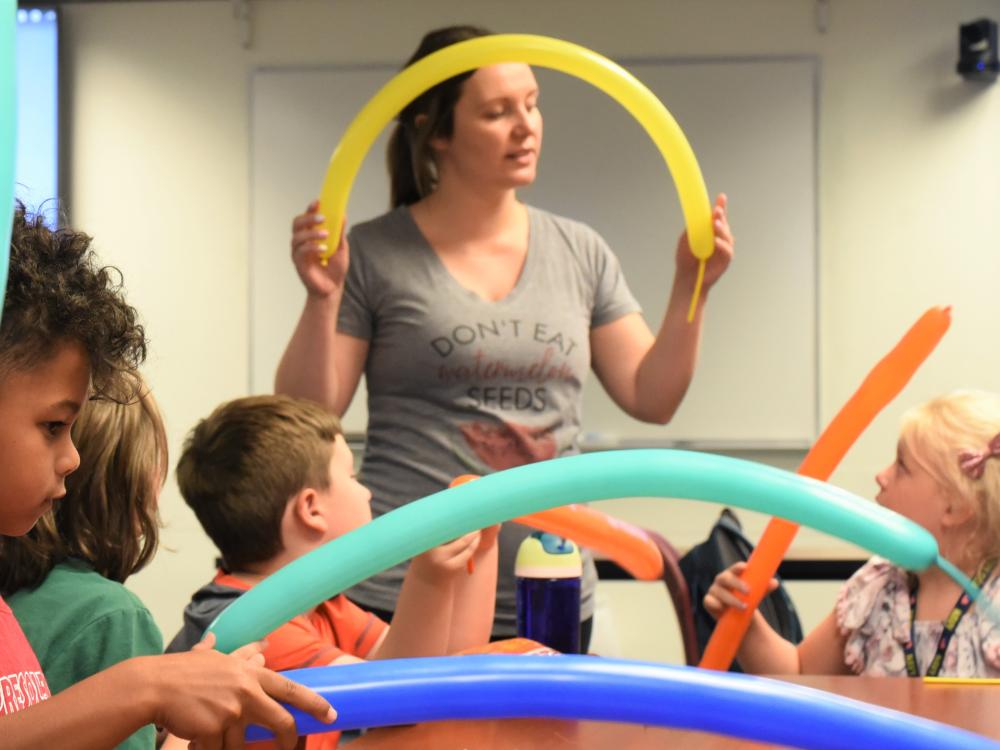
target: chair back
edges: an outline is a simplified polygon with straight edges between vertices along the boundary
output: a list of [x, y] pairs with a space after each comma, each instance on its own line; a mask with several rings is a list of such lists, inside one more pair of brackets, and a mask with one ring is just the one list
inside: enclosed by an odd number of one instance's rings
[[643, 529], [657, 546], [663, 558], [663, 580], [670, 596], [677, 619], [684, 650], [686, 665], [696, 666], [700, 659], [700, 651], [698, 644], [691, 596], [686, 579], [680, 567], [680, 555], [670, 542], [659, 533], [648, 529]]

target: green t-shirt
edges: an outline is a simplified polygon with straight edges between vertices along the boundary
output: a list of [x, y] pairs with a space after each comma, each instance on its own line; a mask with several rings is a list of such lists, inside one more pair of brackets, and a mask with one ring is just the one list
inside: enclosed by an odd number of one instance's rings
[[[69, 560], [56, 566], [37, 589], [19, 591], [6, 599], [35, 652], [53, 694], [130, 657], [163, 653], [162, 636], [151, 615], [139, 599], [121, 584], [104, 578], [81, 561]], [[150, 724], [134, 734], [117, 747], [129, 750], [149, 750], [155, 746], [155, 729]]]

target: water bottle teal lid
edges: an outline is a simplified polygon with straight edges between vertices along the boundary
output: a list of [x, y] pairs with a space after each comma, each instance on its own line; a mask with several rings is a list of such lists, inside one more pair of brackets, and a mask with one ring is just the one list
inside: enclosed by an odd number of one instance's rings
[[582, 563], [578, 547], [571, 541], [550, 533], [536, 531], [523, 541], [518, 550], [515, 563], [515, 576], [527, 578], [570, 578], [582, 576]]

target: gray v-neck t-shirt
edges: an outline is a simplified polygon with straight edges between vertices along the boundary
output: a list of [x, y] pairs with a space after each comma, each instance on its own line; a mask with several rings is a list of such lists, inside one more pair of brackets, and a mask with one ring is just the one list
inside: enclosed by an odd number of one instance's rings
[[[640, 310], [627, 286], [618, 261], [601, 237], [586, 225], [529, 207], [529, 243], [523, 269], [513, 290], [500, 301], [489, 301], [458, 283], [419, 230], [407, 208], [402, 207], [353, 228], [350, 234], [351, 259], [337, 331], [371, 342], [365, 367], [369, 420], [360, 480], [373, 492], [373, 512], [376, 516], [447, 487], [453, 478], [463, 474], [483, 474], [578, 452], [577, 441], [581, 426], [582, 387], [591, 365], [589, 330]], [[515, 633], [514, 562], [517, 548], [531, 529], [508, 522], [501, 533], [495, 636], [509, 636]], [[406, 567], [401, 564], [358, 585], [348, 595], [371, 608], [393, 610]], [[596, 574], [590, 555], [585, 555], [582, 614], [591, 617]]]

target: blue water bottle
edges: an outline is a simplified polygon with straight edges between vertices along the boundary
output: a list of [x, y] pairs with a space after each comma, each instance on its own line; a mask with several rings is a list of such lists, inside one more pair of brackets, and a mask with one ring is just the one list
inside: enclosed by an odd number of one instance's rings
[[563, 653], [580, 653], [580, 621], [582, 564], [579, 550], [573, 542], [549, 533], [535, 532], [521, 543], [515, 560], [517, 628], [518, 636], [534, 640]]

